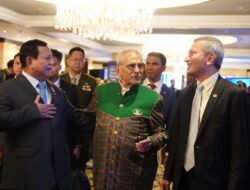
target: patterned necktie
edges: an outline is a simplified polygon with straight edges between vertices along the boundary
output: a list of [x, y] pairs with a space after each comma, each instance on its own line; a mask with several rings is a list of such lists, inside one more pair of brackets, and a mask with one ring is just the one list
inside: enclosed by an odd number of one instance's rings
[[192, 104], [192, 108], [190, 121], [190, 125], [188, 138], [186, 151], [184, 165], [185, 170], [188, 171], [194, 167], [195, 166], [194, 155], [194, 146], [196, 138], [197, 137], [200, 120], [200, 109], [202, 97], [202, 91], [204, 88], [204, 86], [200, 85], [197, 86], [197, 87], [195, 96]]
[[37, 86], [39, 89], [39, 94], [41, 98], [46, 105], [47, 101], [47, 85], [45, 81], [43, 82], [39, 82], [37, 85]]
[[149, 86], [153, 91], [156, 87], [156, 85], [152, 83], [151, 83], [146, 86]]

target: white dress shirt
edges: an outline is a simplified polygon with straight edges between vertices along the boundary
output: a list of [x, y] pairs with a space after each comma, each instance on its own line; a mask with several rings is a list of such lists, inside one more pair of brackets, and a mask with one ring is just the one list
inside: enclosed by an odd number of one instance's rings
[[[26, 78], [27, 78], [27, 79], [36, 90], [38, 93], [39, 95], [39, 88], [37, 87], [39, 82], [38, 80], [26, 73], [27, 72], [22, 71], [23, 76]], [[45, 103], [51, 103], [51, 95], [48, 89], [48, 87], [46, 93], [47, 97], [47, 101], [49, 101]]]
[[[203, 115], [208, 101], [210, 96], [211, 96], [212, 91], [219, 76], [219, 73], [217, 72], [205, 80], [201, 82], [197, 81], [197, 85], [200, 84], [201, 84], [205, 87], [204, 88], [202, 92], [202, 97], [200, 111], [200, 117], [201, 119]], [[217, 96], [215, 93], [214, 96]]]
[[[154, 90], [159, 94], [160, 94], [162, 86], [163, 86], [163, 83], [160, 79], [158, 82], [154, 83], [153, 84], [157, 86], [156, 87]], [[148, 88], [148, 84], [152, 84], [151, 82], [149, 82], [148, 78], [146, 78], [143, 83], [143, 85], [147, 86]]]

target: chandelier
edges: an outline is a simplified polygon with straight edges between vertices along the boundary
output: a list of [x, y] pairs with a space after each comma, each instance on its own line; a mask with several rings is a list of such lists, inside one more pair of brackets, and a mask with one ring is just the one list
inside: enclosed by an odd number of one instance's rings
[[152, 28], [151, 23], [152, 22], [153, 10], [152, 6], [147, 6], [139, 0], [69, 0], [61, 0], [56, 3], [57, 11], [55, 18], [55, 28], [64, 31], [71, 31], [76, 34], [84, 38], [97, 39], [107, 39], [111, 40], [123, 36], [127, 35], [131, 36], [139, 34], [148, 34], [152, 32]]

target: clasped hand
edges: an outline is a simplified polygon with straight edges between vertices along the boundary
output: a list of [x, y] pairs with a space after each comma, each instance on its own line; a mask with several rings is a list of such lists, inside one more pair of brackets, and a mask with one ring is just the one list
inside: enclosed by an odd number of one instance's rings
[[40, 98], [40, 96], [38, 95], [35, 100], [34, 102], [37, 106], [39, 110], [41, 118], [54, 118], [54, 116], [56, 113], [56, 107], [52, 104], [42, 104], [39, 102]]
[[148, 138], [143, 140], [142, 140], [135, 144], [136, 148], [137, 151], [143, 153], [148, 152], [150, 150], [152, 143], [150, 139]]

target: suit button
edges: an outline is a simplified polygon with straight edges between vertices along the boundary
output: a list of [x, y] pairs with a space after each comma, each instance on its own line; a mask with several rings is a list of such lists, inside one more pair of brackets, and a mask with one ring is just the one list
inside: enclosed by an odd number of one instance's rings
[[195, 146], [195, 149], [200, 149], [200, 146]]

